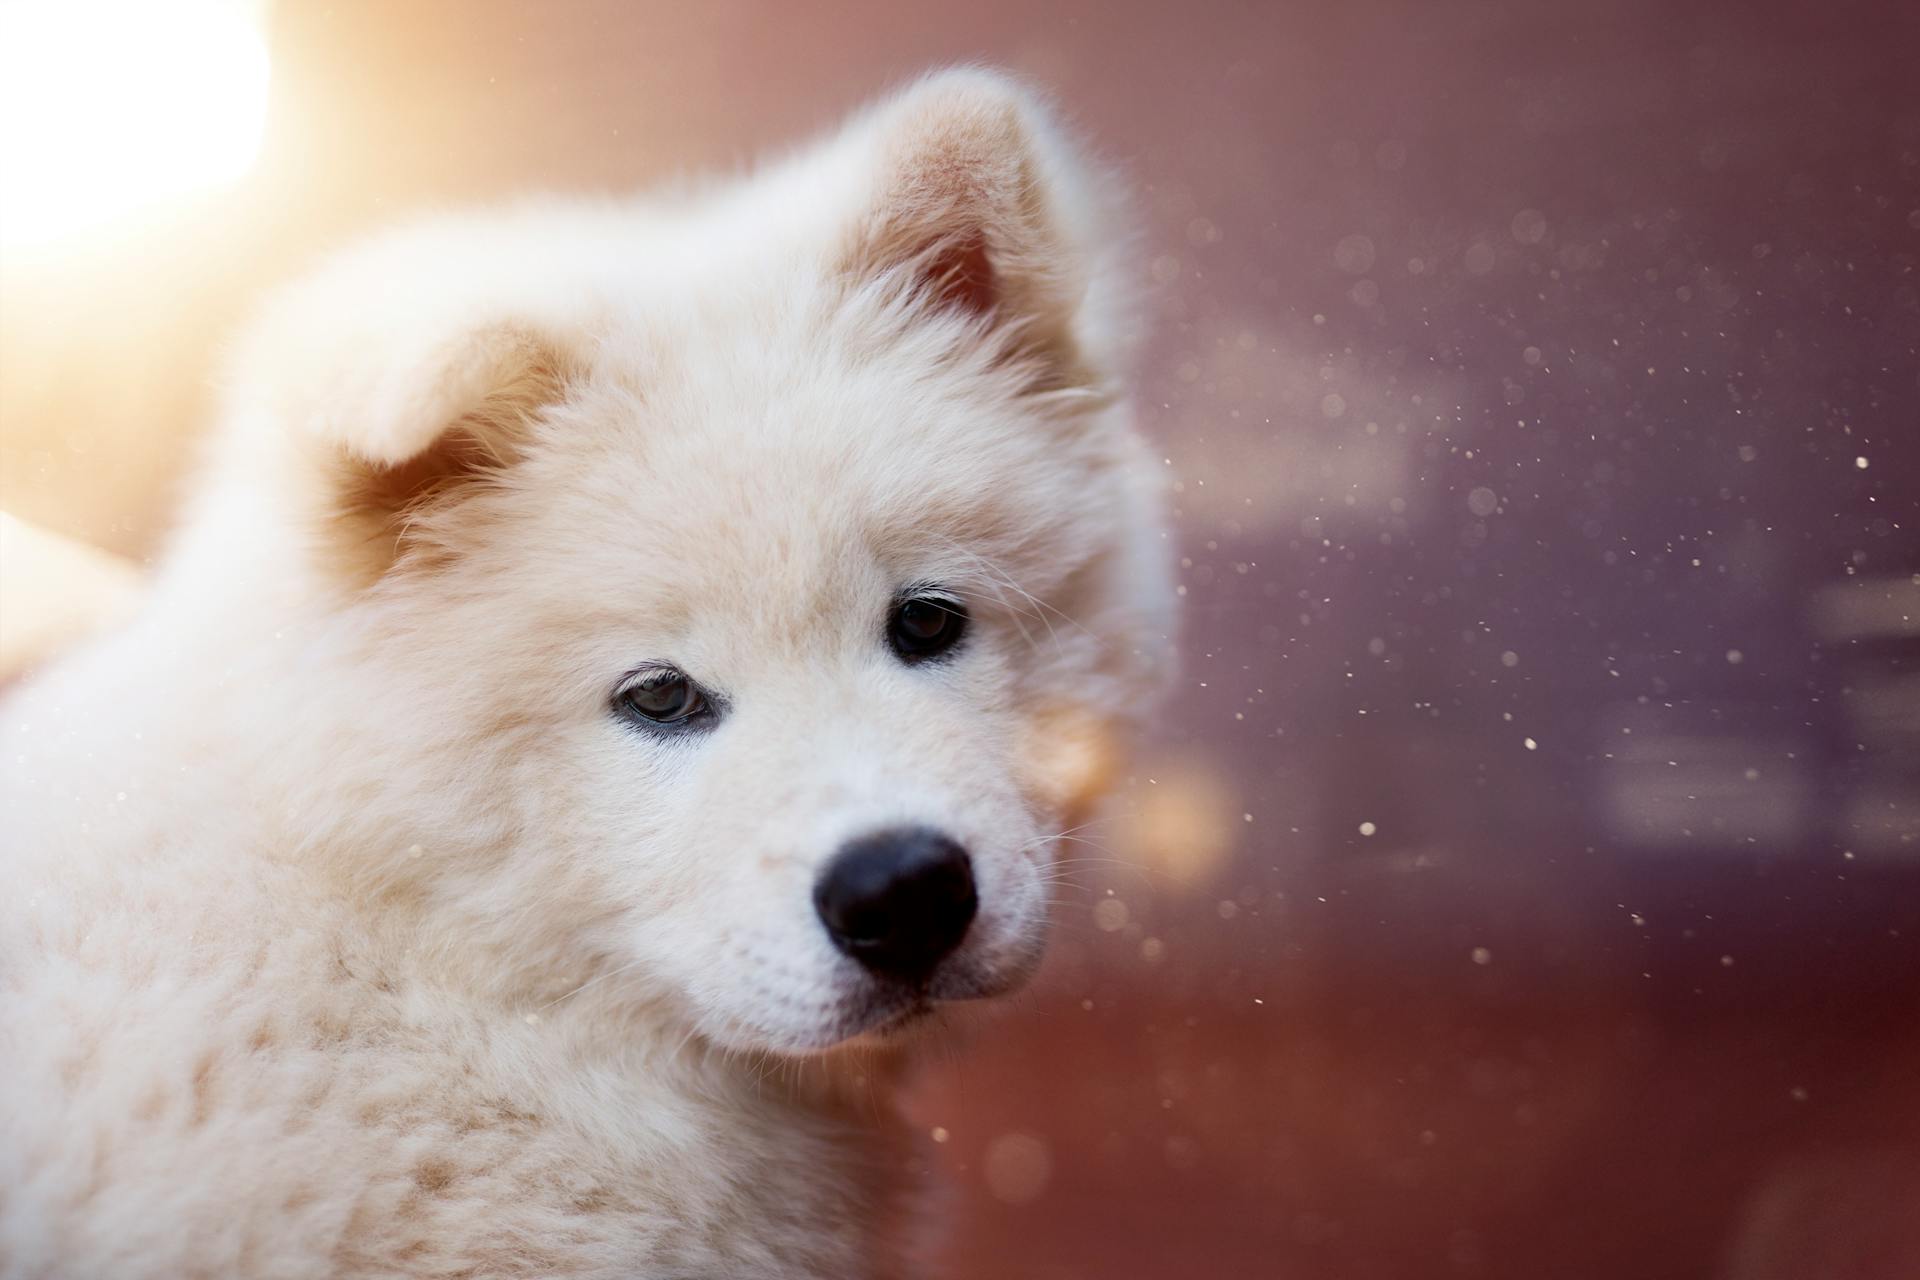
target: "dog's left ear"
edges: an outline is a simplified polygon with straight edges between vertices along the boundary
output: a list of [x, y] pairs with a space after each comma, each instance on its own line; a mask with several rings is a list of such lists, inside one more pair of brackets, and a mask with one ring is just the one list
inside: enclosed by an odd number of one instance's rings
[[847, 231], [838, 266], [855, 285], [907, 281], [921, 307], [972, 316], [1032, 372], [1034, 390], [1098, 387], [1112, 377], [1129, 338], [1117, 260], [1125, 244], [1115, 187], [1082, 159], [1036, 94], [997, 72], [966, 69], [937, 73], [883, 104], [848, 129], [854, 145], [866, 151], [861, 208]]

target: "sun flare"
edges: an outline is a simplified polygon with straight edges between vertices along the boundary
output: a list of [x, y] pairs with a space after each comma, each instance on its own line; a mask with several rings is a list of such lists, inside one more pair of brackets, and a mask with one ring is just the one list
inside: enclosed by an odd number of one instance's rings
[[259, 148], [266, 117], [270, 65], [257, 0], [184, 0], [163, 4], [131, 0], [2, 0], [0, 9], [0, 247], [11, 249], [55, 241], [174, 197], [235, 180], [248, 168]]

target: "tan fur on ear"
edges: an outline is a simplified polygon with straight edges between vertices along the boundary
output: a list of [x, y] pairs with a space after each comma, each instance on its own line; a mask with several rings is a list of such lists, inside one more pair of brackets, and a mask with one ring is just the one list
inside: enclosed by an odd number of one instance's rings
[[429, 444], [398, 462], [373, 461], [326, 442], [318, 466], [331, 473], [320, 518], [331, 522], [336, 567], [362, 581], [376, 580], [406, 556], [410, 569], [426, 569], [451, 552], [442, 542], [410, 536], [423, 516], [468, 497], [476, 484], [504, 471], [518, 460], [533, 416], [563, 396], [566, 372], [559, 355], [525, 334], [506, 333], [476, 337], [489, 351], [479, 400], [443, 426]]
[[1099, 182], [1081, 170], [1036, 98], [1009, 79], [984, 71], [958, 70], [931, 77], [882, 108], [873, 121], [879, 162], [869, 204], [851, 230], [843, 267], [857, 282], [906, 274], [927, 304], [976, 314], [1005, 341], [1008, 356], [1033, 363], [1036, 390], [1092, 386], [1103, 372], [1075, 326], [1102, 252], [1088, 240], [1101, 233], [1075, 202]]
[[311, 546], [322, 569], [356, 587], [377, 580], [403, 559], [420, 569], [449, 554], [441, 515], [519, 459], [531, 419], [560, 398], [591, 352], [600, 313], [598, 290], [628, 233], [609, 210], [534, 210], [523, 219], [547, 234], [530, 238], [510, 216], [443, 219], [379, 236], [338, 256], [273, 300], [238, 352], [230, 393], [236, 422], [245, 423], [254, 439], [230, 447], [276, 453], [289, 498], [308, 519]]

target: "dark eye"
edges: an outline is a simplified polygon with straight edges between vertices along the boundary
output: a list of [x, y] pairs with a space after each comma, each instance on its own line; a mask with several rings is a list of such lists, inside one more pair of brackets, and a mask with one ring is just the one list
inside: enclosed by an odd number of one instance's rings
[[616, 696], [616, 702], [634, 715], [650, 722], [665, 725], [680, 725], [709, 714], [709, 703], [699, 687], [685, 674], [673, 668], [658, 668], [641, 673], [629, 681]]
[[949, 597], [922, 593], [907, 596], [896, 604], [889, 623], [888, 636], [890, 644], [898, 657], [907, 662], [917, 662], [938, 656], [952, 649], [965, 633], [968, 617], [964, 604]]

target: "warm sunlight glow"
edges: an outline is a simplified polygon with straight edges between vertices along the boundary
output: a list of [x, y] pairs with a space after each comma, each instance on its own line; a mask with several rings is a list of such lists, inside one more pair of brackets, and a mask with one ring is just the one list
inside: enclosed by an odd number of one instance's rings
[[52, 241], [162, 200], [238, 178], [258, 151], [265, 120], [269, 73], [258, 0], [37, 0], [0, 0], [0, 244], [7, 248]]

